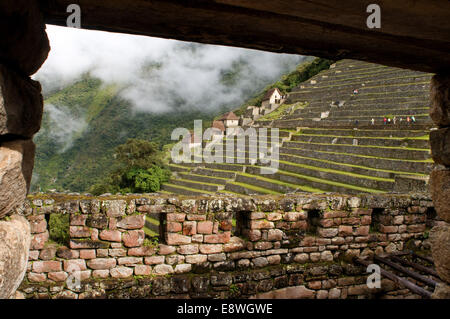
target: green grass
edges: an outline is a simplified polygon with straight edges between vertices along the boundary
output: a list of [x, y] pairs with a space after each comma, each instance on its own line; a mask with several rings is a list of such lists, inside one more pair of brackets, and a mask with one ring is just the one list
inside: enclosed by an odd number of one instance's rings
[[[193, 192], [200, 194], [214, 194], [213, 192], [201, 190], [191, 188], [184, 186], [177, 185], [169, 183], [164, 183], [163, 186], [166, 185], [177, 189], [181, 189]], [[169, 191], [167, 191], [170, 193], [173, 193]]]
[[146, 235], [150, 237], [155, 237], [160, 235], [156, 232], [146, 227], [144, 227], [144, 231]]
[[[288, 115], [292, 114], [295, 110], [305, 108], [307, 105], [307, 103], [296, 102], [298, 103], [288, 104], [284, 104], [280, 105], [277, 109], [270, 113], [258, 119], [259, 120], [270, 120], [277, 119], [281, 117], [281, 115]], [[285, 114], [289, 108], [291, 108], [292, 106], [292, 109], [289, 114]]]
[[306, 192], [317, 193], [323, 193], [324, 191], [320, 189], [308, 186], [302, 185], [298, 185], [285, 182], [274, 179], [272, 179], [258, 175], [255, 175], [247, 173], [242, 173], [238, 175], [240, 175], [257, 179], [267, 182], [280, 185], [289, 187], [295, 189], [299, 189]]
[[346, 188], [352, 189], [363, 192], [370, 193], [385, 193], [385, 191], [378, 190], [361, 187], [349, 184], [346, 184], [338, 182], [331, 181], [309, 176], [285, 171], [281, 170], [278, 170], [278, 173], [286, 175], [288, 175], [301, 178], [315, 182], [319, 183], [332, 185], [341, 187]]
[[[195, 176], [205, 178], [219, 179], [224, 181], [222, 182], [226, 182], [229, 179], [221, 177], [210, 176], [197, 174], [193, 173], [183, 173], [180, 175]], [[208, 184], [208, 183], [197, 181], [193, 181], [195, 182], [204, 184]], [[211, 185], [219, 185], [217, 184], [211, 183]], [[191, 181], [190, 179], [189, 181]]]
[[282, 193], [267, 189], [261, 187], [253, 186], [255, 185], [250, 185], [238, 182], [229, 182], [229, 184], [232, 184], [240, 186], [248, 189], [253, 190], [259, 193], [269, 194], [276, 195], [282, 194]]

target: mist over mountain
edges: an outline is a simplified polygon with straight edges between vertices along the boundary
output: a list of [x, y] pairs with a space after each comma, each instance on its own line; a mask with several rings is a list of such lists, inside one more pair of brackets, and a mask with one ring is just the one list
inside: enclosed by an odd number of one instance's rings
[[35, 138], [37, 146], [36, 166], [31, 190], [46, 190], [54, 188], [60, 190], [85, 191], [106, 173], [113, 159], [113, 151], [116, 146], [125, 143], [128, 138], [138, 138], [156, 142], [162, 147], [170, 142], [170, 132], [177, 127], [192, 128], [194, 119], [203, 119], [206, 126], [218, 114], [236, 108], [301, 63], [306, 58], [301, 56], [285, 55], [229, 47], [206, 45], [145, 37], [64, 28], [64, 35], [59, 27], [47, 26], [52, 50], [48, 59], [34, 78], [40, 81], [43, 87], [45, 103], [42, 128]]

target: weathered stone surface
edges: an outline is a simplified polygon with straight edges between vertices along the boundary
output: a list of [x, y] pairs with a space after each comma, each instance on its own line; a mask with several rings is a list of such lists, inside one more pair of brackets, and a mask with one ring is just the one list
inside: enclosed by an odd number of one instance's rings
[[100, 232], [100, 239], [108, 241], [117, 242], [121, 242], [121, 232], [116, 230], [104, 230]]
[[41, 87], [39, 83], [28, 78], [24, 78], [13, 71], [0, 64], [0, 135], [14, 135], [31, 138], [40, 128], [43, 110], [43, 99], [41, 93]]
[[41, 11], [36, 0], [5, 0], [0, 3], [0, 21], [2, 21], [0, 31], [0, 59], [15, 68], [27, 75], [30, 75], [36, 72], [47, 58], [50, 48]]
[[139, 229], [143, 227], [145, 223], [145, 215], [131, 215], [133, 216], [129, 216], [125, 217], [117, 223], [117, 227], [125, 229]]
[[172, 266], [163, 264], [159, 264], [155, 266], [153, 270], [153, 273], [157, 275], [164, 275], [173, 273], [174, 271]]
[[432, 196], [435, 209], [439, 217], [448, 223], [450, 223], [450, 169], [443, 169], [436, 168], [431, 172], [430, 177], [430, 184], [431, 196]]
[[447, 166], [450, 166], [450, 127], [448, 128], [444, 128], [436, 130], [432, 130], [430, 133], [430, 141], [432, 157], [435, 163]]
[[143, 230], [133, 230], [127, 232], [123, 234], [123, 242], [126, 247], [137, 247], [142, 245], [144, 241], [145, 237], [145, 234]]
[[432, 77], [431, 83], [431, 98], [430, 117], [433, 119], [434, 123], [440, 126], [450, 126], [450, 74], [437, 74]]
[[271, 291], [263, 293], [258, 294], [250, 298], [252, 299], [310, 299], [314, 298], [314, 291], [306, 288], [305, 286], [296, 286], [292, 287], [289, 287]]
[[116, 259], [112, 258], [99, 258], [97, 259], [89, 260], [87, 263], [88, 267], [95, 270], [104, 269], [111, 269], [115, 267], [117, 262]]
[[125, 215], [125, 212], [127, 204], [126, 201], [122, 200], [107, 200], [103, 202], [102, 210], [105, 212], [108, 217], [119, 217]]
[[450, 299], [450, 286], [443, 283], [438, 283], [433, 294], [432, 295], [432, 299]]
[[26, 272], [31, 239], [29, 222], [24, 217], [13, 215], [9, 221], [0, 221], [0, 299], [5, 299], [11, 297], [19, 286], [23, 279]]
[[124, 267], [117, 267], [110, 270], [110, 273], [113, 278], [117, 278], [121, 279], [129, 277], [133, 275], [133, 270], [132, 268]]
[[447, 225], [441, 226], [435, 226], [430, 232], [430, 237], [432, 254], [434, 263], [437, 271], [441, 279], [446, 281], [450, 283], [450, 225]]
[[22, 205], [28, 192], [31, 180], [32, 172], [34, 166], [35, 144], [30, 140], [15, 140], [17, 141], [5, 142], [0, 145], [0, 218], [12, 213], [14, 208]]

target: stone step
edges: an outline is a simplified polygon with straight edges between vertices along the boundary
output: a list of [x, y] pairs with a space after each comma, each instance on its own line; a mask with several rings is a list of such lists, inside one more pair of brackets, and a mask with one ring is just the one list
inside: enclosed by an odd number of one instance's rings
[[260, 187], [265, 189], [269, 189], [276, 192], [281, 193], [288, 193], [296, 191], [296, 188], [290, 187], [291, 186], [284, 185], [274, 182], [272, 182], [266, 179], [262, 179], [254, 176], [243, 175], [239, 174], [236, 177], [236, 182], [255, 186]]
[[[323, 192], [333, 192], [349, 194], [353, 194], [367, 192], [357, 187], [351, 185], [347, 185], [309, 176], [304, 176], [289, 172], [279, 171], [266, 177], [295, 185], [303, 185], [314, 188], [323, 190]], [[248, 167], [248, 174], [255, 174], [258, 169], [257, 167]], [[379, 191], [373, 190], [373, 192], [381, 192]]]
[[426, 135], [430, 135], [428, 130], [399, 130], [393, 129], [389, 126], [383, 126], [379, 129], [364, 130], [358, 129], [359, 130], [349, 129], [324, 129], [316, 128], [302, 128], [300, 132], [305, 134], [326, 135], [346, 136], [359, 137], [393, 137], [397, 138], [418, 137]]
[[[349, 68], [347, 69], [330, 71], [325, 71], [306, 81], [296, 87], [291, 91], [298, 91], [304, 89], [316, 88], [332, 84], [338, 84], [348, 82], [354, 82], [364, 83], [376, 79], [385, 78], [387, 79], [396, 77], [398, 78], [415, 76], [420, 77], [425, 76], [431, 76], [430, 74], [417, 71], [395, 69], [382, 66], [384, 67], [377, 67], [354, 69]], [[311, 81], [316, 81], [316, 83], [312, 85]]]
[[194, 190], [180, 186], [181, 185], [175, 185], [168, 183], [166, 183], [162, 185], [161, 189], [168, 192], [176, 194], [192, 196], [196, 196], [206, 194], [210, 192], [207, 192], [195, 190]]
[[[422, 78], [410, 77], [406, 77], [402, 79], [389, 79], [391, 80], [382, 79], [365, 84], [360, 82], [358, 83], [352, 82], [342, 83], [331, 85], [326, 85], [316, 88], [303, 89], [298, 91], [293, 91], [289, 93], [289, 99], [298, 99], [302, 98], [306, 100], [319, 98], [330, 98], [348, 95], [357, 98], [357, 97], [372, 93], [380, 93], [389, 94], [405, 92], [421, 92], [419, 91], [429, 92], [431, 77]], [[353, 92], [354, 89], [358, 89], [358, 94], [354, 95]]]
[[295, 110], [292, 114], [316, 113], [319, 113], [327, 111], [336, 112], [356, 112], [354, 111], [363, 112], [381, 111], [390, 110], [405, 110], [421, 108], [425, 108], [429, 109], [429, 102], [425, 101], [412, 101], [404, 103], [385, 103], [387, 104], [372, 103], [361, 105], [352, 101], [345, 101], [344, 105], [340, 107], [335, 106], [331, 106], [331, 101], [327, 104], [322, 103], [317, 106], [313, 106], [309, 105], [302, 109]]
[[[341, 116], [330, 113], [328, 117], [320, 119], [320, 115], [316, 116], [311, 115], [305, 116], [300, 115], [300, 116], [289, 118], [287, 120], [296, 120], [294, 119], [303, 120], [312, 120], [317, 119], [323, 122], [330, 121], [342, 123], [347, 122], [352, 123], [356, 120], [358, 120], [360, 124], [365, 123], [371, 124], [372, 117], [378, 124], [383, 124], [384, 116], [396, 116], [398, 121], [399, 125], [403, 124], [408, 125], [406, 121], [408, 116], [415, 116], [416, 124], [421, 123], [432, 123], [431, 119], [427, 113], [424, 114], [423, 111], [420, 113], [416, 113], [412, 111], [408, 111], [401, 114], [384, 113], [384, 115], [380, 116], [368, 116], [360, 115], [356, 112], [354, 112], [354, 116]], [[286, 120], [284, 117], [283, 120]], [[402, 119], [402, 121], [399, 120]]]
[[280, 149], [281, 154], [290, 149], [300, 149], [307, 148], [311, 150], [351, 154], [366, 155], [374, 156], [382, 158], [412, 160], [425, 160], [430, 158], [430, 150], [419, 150], [396, 148], [380, 147], [360, 146], [329, 144], [318, 144], [298, 142], [285, 142]]
[[429, 110], [430, 109], [427, 107], [409, 108], [405, 108], [395, 109], [377, 109], [367, 110], [351, 109], [331, 108], [325, 111], [310, 112], [300, 112], [294, 113], [290, 115], [285, 116], [281, 119], [307, 118], [320, 118], [323, 112], [330, 112], [328, 117], [349, 117], [357, 115], [358, 116], [365, 116], [378, 118], [390, 115], [399, 117], [399, 115], [403, 115], [428, 114]]
[[312, 94], [311, 96], [306, 96], [300, 93], [293, 93], [289, 96], [289, 100], [293, 103], [298, 102], [321, 103], [325, 103], [330, 104], [333, 100], [348, 101], [352, 101], [353, 103], [360, 102], [359, 104], [364, 104], [362, 103], [368, 101], [375, 100], [380, 103], [406, 101], [411, 99], [423, 101], [427, 99], [426, 90], [415, 90], [386, 92], [382, 91], [375, 93], [359, 93], [353, 96], [352, 92], [348, 92], [342, 91], [337, 94], [329, 95]]
[[283, 163], [279, 163], [279, 169], [285, 171], [308, 176], [319, 178], [325, 180], [346, 184], [361, 187], [373, 189], [376, 190], [389, 191], [393, 190], [394, 180], [381, 180], [374, 179], [370, 176], [360, 175], [349, 175], [348, 172], [336, 171], [326, 171], [321, 167], [305, 167], [289, 164]]
[[192, 167], [190, 166], [186, 166], [171, 164], [169, 164], [169, 169], [173, 172], [186, 172], [190, 171]]
[[245, 166], [241, 165], [236, 165], [223, 163], [205, 163], [204, 166], [206, 168], [220, 170], [234, 172], [244, 172], [245, 170]]
[[352, 90], [356, 88], [369, 88], [382, 86], [387, 87], [398, 86], [404, 84], [409, 84], [420, 83], [429, 84], [431, 79], [432, 74], [422, 73], [406, 73], [400, 74], [393, 72], [387, 72], [385, 73], [380, 73], [367, 75], [363, 75], [358, 77], [350, 77], [338, 79], [332, 76], [327, 78], [318, 78], [316, 84], [314, 85], [307, 82], [302, 88], [298, 87], [293, 89], [290, 93], [330, 91], [353, 88]]
[[188, 188], [195, 190], [211, 192], [216, 192], [220, 189], [224, 188], [220, 186], [222, 185], [209, 184], [198, 182], [191, 181], [180, 179], [171, 179], [169, 183], [176, 186], [180, 186]]
[[[385, 171], [378, 169], [371, 169], [370, 167], [358, 166], [353, 166], [350, 164], [334, 162], [328, 162], [324, 160], [320, 160], [315, 158], [303, 157], [286, 154], [280, 154], [280, 161], [296, 164], [300, 164], [319, 167], [327, 169], [339, 170], [340, 171], [369, 176], [381, 178], [393, 179], [396, 173], [395, 172]], [[408, 172], [399, 171], [399, 173], [407, 174]]]
[[383, 129], [383, 125], [386, 128], [392, 129], [394, 128], [400, 130], [428, 130], [434, 126], [433, 122], [427, 118], [426, 120], [422, 120], [422, 122], [413, 124], [407, 124], [405, 120], [397, 122], [396, 125], [391, 124], [389, 125], [380, 124], [372, 126], [370, 121], [359, 121], [358, 126], [352, 121], [347, 120], [325, 121], [319, 121], [298, 119], [284, 120], [277, 120], [270, 123], [271, 125], [282, 128], [298, 128], [302, 127], [315, 128], [324, 128], [328, 129], [332, 128], [353, 129]]
[[356, 142], [357, 145], [376, 146], [403, 147], [413, 148], [430, 149], [429, 140], [413, 139], [407, 139], [409, 138], [402, 139], [382, 138], [362, 137], [362, 138], [328, 135], [330, 136], [310, 135], [299, 134], [301, 135], [293, 135], [290, 141], [298, 141], [308, 143], [338, 144], [343, 144], [352, 145]]
[[250, 188], [250, 186], [248, 185], [243, 185], [237, 184], [233, 182], [230, 182], [226, 184], [225, 189], [227, 191], [232, 191], [230, 192], [246, 195], [260, 195], [269, 194], [273, 194], [276, 192], [271, 191], [271, 190], [257, 189]]
[[227, 179], [211, 177], [209, 176], [199, 175], [191, 173], [179, 173], [179, 176], [184, 180], [198, 182], [202, 182], [210, 184], [224, 185], [227, 181]]
[[215, 170], [213, 169], [203, 168], [200, 167], [195, 169], [195, 174], [207, 176], [216, 177], [227, 179], [234, 179], [236, 175], [236, 173], [227, 171]]
[[430, 174], [433, 164], [432, 162], [418, 161], [412, 161], [395, 159], [366, 156], [355, 154], [335, 153], [331, 152], [317, 151], [306, 148], [302, 149], [294, 149], [280, 150], [280, 154], [304, 156], [329, 161], [346, 164], [351, 164], [375, 169], [379, 169], [393, 171], [400, 171], [413, 172], [421, 174]]

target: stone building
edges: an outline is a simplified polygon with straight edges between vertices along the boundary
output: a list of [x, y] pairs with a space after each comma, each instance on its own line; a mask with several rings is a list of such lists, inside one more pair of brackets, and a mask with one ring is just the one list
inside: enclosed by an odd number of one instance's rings
[[263, 98], [261, 106], [261, 108], [265, 111], [264, 114], [267, 114], [276, 109], [281, 104], [284, 102], [284, 97], [281, 91], [277, 88], [273, 88], [267, 92]]

